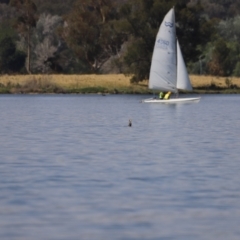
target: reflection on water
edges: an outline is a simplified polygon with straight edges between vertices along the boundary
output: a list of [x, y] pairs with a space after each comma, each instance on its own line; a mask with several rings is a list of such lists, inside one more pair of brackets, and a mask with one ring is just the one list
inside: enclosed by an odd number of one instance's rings
[[[203, 96], [200, 102], [196, 104], [163, 105], [159, 104], [141, 104], [142, 96], [134, 95], [128, 96], [68, 95], [46, 96], [24, 96], [0, 96], [0, 135], [0, 214], [0, 239], [75, 239], [97, 240], [106, 239], [138, 239], [239, 239], [240, 206], [239, 163], [240, 150], [238, 141], [240, 130], [239, 109], [240, 97], [236, 95], [219, 95]], [[128, 127], [128, 119], [132, 119], [133, 127]]]

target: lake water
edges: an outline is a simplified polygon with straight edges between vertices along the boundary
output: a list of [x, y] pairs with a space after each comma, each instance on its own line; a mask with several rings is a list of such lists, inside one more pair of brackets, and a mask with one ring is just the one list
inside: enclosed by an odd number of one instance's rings
[[[240, 145], [239, 141], [240, 131], [240, 95], [203, 95], [199, 103], [170, 105], [160, 104], [145, 104], [140, 101], [150, 96], [131, 95], [0, 95], [0, 239], [15, 240], [167, 240], [198, 240], [203, 239], [240, 240]], [[133, 127], [127, 127], [129, 119], [132, 119]]]

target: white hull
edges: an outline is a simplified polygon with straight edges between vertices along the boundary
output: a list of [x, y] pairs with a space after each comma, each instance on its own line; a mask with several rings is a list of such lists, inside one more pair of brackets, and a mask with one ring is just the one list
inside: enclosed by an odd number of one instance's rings
[[194, 102], [198, 102], [200, 101], [200, 97], [196, 97], [198, 98], [174, 98], [166, 100], [162, 99], [164, 100], [159, 99], [151, 98], [143, 100], [142, 102], [147, 103], [167, 103], [171, 104], [175, 103], [179, 103]]

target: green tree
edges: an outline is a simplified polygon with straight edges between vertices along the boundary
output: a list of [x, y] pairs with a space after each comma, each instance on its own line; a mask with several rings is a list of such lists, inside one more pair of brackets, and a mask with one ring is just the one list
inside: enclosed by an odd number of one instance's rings
[[207, 20], [204, 16], [204, 11], [202, 6], [199, 2], [192, 6], [186, 3], [189, 1], [179, 1], [176, 7], [176, 13], [177, 29], [176, 27], [177, 34], [182, 50], [184, 54], [184, 58], [186, 62], [196, 61], [202, 53], [201, 52], [201, 46], [205, 46], [206, 44], [211, 38], [215, 33], [215, 22]]
[[131, 81], [133, 82], [137, 82], [148, 78], [154, 42], [158, 30], [162, 20], [171, 7], [175, 6], [177, 33], [178, 38], [181, 45], [184, 56], [187, 61], [194, 59], [197, 59], [200, 54], [197, 48], [200, 44], [205, 44], [210, 37], [210, 25], [207, 26], [207, 21], [203, 16], [203, 10], [199, 4], [189, 5], [188, 7], [188, 0], [182, 0], [178, 1], [174, 0], [169, 1], [159, 0], [131, 0], [121, 8], [123, 31], [127, 32], [130, 37], [129, 39], [128, 50], [125, 55], [124, 60], [127, 67], [126, 69], [126, 73], [133, 73], [134, 75]]
[[11, 37], [6, 37], [0, 40], [0, 69], [2, 73], [13, 73], [18, 72], [23, 68], [25, 61], [25, 57], [26, 57], [24, 53], [17, 50], [16, 51], [16, 47]]
[[59, 15], [61, 16], [68, 13], [73, 7], [76, 0], [56, 0], [52, 1], [40, 0], [34, 0], [37, 6], [39, 14], [46, 13], [54, 15]]
[[240, 61], [238, 62], [237, 62], [233, 72], [233, 75], [237, 77], [240, 77]]
[[236, 16], [240, 14], [240, 0], [201, 0], [201, 3], [204, 8], [205, 12], [208, 16], [209, 18], [228, 19], [234, 16]]
[[230, 64], [229, 53], [230, 49], [228, 47], [226, 43], [223, 39], [219, 39], [215, 42], [214, 47], [212, 54], [212, 58], [208, 64], [208, 70], [210, 74], [218, 76], [229, 76], [230, 74], [229, 69], [230, 71]]
[[36, 26], [37, 16], [37, 8], [35, 4], [35, 3], [30, 0], [11, 0], [10, 3], [11, 6], [15, 7], [16, 10], [18, 14], [18, 16], [16, 20], [14, 25], [20, 34], [24, 37], [25, 41], [27, 44], [27, 60], [26, 69], [28, 73], [31, 73], [31, 39], [32, 29]]
[[214, 36], [214, 41], [213, 41], [207, 45], [204, 51], [206, 56], [208, 55], [209, 59], [208, 64], [208, 73], [212, 74], [225, 76], [229, 76], [233, 74], [238, 75], [239, 70], [239, 66], [238, 62], [240, 62], [240, 45], [239, 43], [240, 33], [239, 29], [240, 25], [240, 19], [238, 15], [236, 17], [218, 22], [216, 28], [217, 32]]
[[166, 13], [173, 5], [173, 1], [166, 3], [162, 1], [152, 0], [131, 0], [124, 4], [121, 8], [121, 19], [119, 24], [121, 31], [125, 33], [129, 36], [127, 45], [127, 49], [124, 53], [123, 60], [124, 68], [124, 73], [129, 74], [133, 74], [133, 77], [131, 78], [131, 82], [137, 82], [148, 78], [149, 71], [153, 46], [157, 31], [160, 25], [162, 19]]
[[112, 0], [78, 0], [73, 10], [67, 15], [66, 19], [66, 25], [64, 29], [63, 27], [62, 35], [70, 47], [75, 52], [79, 59], [81, 61], [85, 62], [89, 67], [89, 71], [94, 72], [99, 72], [103, 64], [112, 56], [116, 54], [119, 50], [123, 41], [122, 37], [117, 32], [115, 28], [115, 20], [117, 17], [117, 10], [114, 5]]

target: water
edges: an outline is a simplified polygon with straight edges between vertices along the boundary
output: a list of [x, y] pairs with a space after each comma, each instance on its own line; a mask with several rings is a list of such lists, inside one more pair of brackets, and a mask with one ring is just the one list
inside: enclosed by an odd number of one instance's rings
[[[149, 96], [131, 95], [114, 95], [110, 96], [88, 95], [55, 95], [51, 96], [37, 95], [1, 95], [0, 101], [0, 239], [20, 240], [63, 240], [174, 240], [202, 239], [235, 240], [240, 239], [240, 164], [239, 160], [240, 150], [239, 138], [240, 132], [240, 120], [239, 115], [240, 95], [204, 95], [199, 103], [174, 105], [146, 104], [141, 103], [141, 99]], [[133, 127], [127, 127], [129, 119], [132, 119]]]

